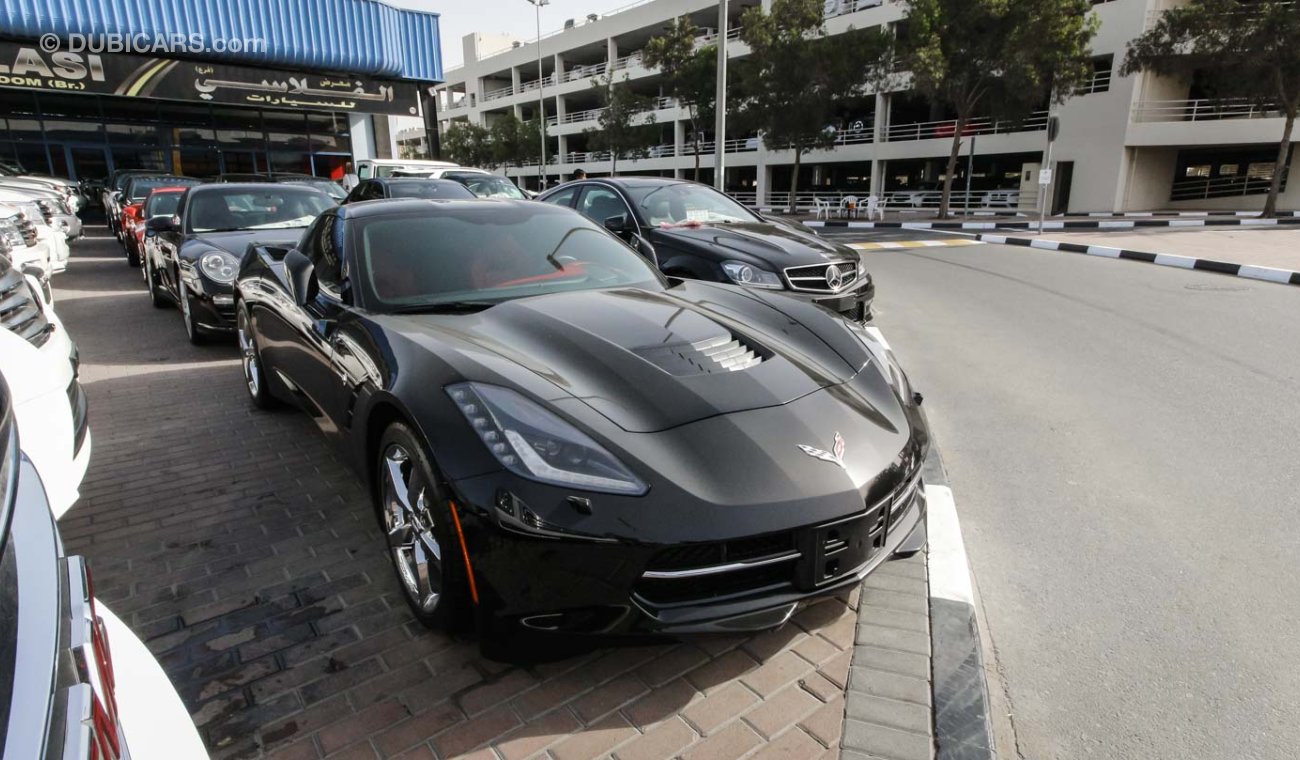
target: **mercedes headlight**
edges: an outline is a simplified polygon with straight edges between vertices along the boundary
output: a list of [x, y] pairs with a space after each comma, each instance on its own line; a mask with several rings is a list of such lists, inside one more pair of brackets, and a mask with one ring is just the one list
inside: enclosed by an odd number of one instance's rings
[[784, 285], [778, 276], [774, 273], [747, 263], [738, 261], [726, 261], [722, 263], [722, 268], [727, 277], [736, 284], [744, 286], [771, 289], [784, 289]]
[[237, 272], [239, 262], [232, 256], [218, 252], [210, 252], [202, 256], [200, 260], [200, 270], [210, 279], [216, 282], [226, 284], [233, 283]]
[[0, 245], [11, 250], [24, 247], [25, 243], [21, 230], [16, 222], [12, 217], [7, 219], [0, 219]]
[[612, 454], [572, 425], [513, 390], [486, 384], [468, 382], [448, 386], [447, 391], [493, 456], [507, 469], [520, 476], [545, 483], [584, 490], [630, 495], [643, 495], [649, 488]]

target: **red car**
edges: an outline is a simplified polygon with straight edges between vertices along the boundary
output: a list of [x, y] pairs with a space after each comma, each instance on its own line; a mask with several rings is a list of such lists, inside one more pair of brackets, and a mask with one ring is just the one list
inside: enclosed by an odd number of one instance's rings
[[[117, 226], [119, 239], [124, 247], [129, 265], [133, 267], [140, 267], [144, 224], [149, 217], [144, 205], [149, 195], [160, 188], [182, 192], [190, 186], [199, 183], [198, 179], [160, 175], [131, 177], [121, 195], [122, 212]], [[171, 210], [167, 214], [174, 213], [175, 203], [171, 203]]]

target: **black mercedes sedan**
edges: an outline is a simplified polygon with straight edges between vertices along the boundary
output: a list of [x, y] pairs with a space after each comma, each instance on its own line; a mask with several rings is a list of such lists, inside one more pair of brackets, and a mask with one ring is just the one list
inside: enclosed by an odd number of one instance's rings
[[782, 293], [663, 276], [646, 241], [629, 245], [604, 228], [568, 210], [530, 201], [389, 200], [350, 204], [323, 212], [295, 248], [258, 246], [244, 259], [234, 290], [245, 383], [255, 406], [294, 403], [312, 416], [366, 478], [398, 580], [417, 619], [431, 626], [473, 619], [485, 634], [523, 629], [587, 633], [743, 631], [779, 627], [808, 599], [849, 589], [885, 560], [921, 550], [926, 540], [921, 465], [929, 446], [925, 415], [893, 355], [871, 329]]
[[232, 287], [239, 264], [250, 244], [292, 245], [321, 212], [336, 205], [332, 199], [322, 191], [306, 186], [263, 183], [194, 185], [181, 196], [175, 216], [155, 216], [146, 222], [145, 237], [151, 238], [144, 247], [145, 282], [154, 306], [161, 308], [175, 302], [180, 308], [189, 341], [200, 344], [208, 334], [235, 331]]
[[662, 271], [672, 276], [731, 283], [750, 288], [783, 291], [826, 307], [856, 321], [869, 321], [876, 288], [857, 251], [817, 235], [799, 225], [762, 217], [726, 195], [706, 185], [682, 180], [648, 177], [590, 179], [567, 183], [538, 196], [541, 201], [572, 208], [624, 237], [635, 233], [649, 240], [657, 250]]
[[363, 180], [349, 192], [343, 203], [399, 198], [444, 199], [471, 199], [476, 197], [474, 193], [460, 182], [450, 180], [408, 177], [391, 177]]

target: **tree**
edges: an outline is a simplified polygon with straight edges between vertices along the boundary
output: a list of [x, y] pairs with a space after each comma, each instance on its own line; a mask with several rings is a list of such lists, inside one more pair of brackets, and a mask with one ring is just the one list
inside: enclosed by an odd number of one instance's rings
[[[739, 62], [734, 99], [739, 105], [737, 117], [740, 123], [761, 132], [768, 150], [793, 149], [795, 157], [790, 186], [790, 209], [794, 210], [800, 163], [805, 152], [833, 147], [836, 136], [831, 126], [838, 103], [861, 92], [865, 70], [880, 66], [889, 47], [889, 39], [881, 30], [856, 31], [828, 38], [822, 24], [824, 8], [823, 0], [773, 0], [769, 14], [758, 6], [749, 7], [742, 16], [740, 37], [751, 49], [751, 55]], [[716, 140], [725, 140], [725, 135], [715, 135]]]
[[912, 87], [932, 100], [949, 106], [957, 113], [938, 216], [946, 218], [964, 131], [977, 112], [996, 118], [1020, 119], [1045, 102], [1062, 102], [1092, 76], [1090, 43], [1099, 25], [1089, 0], [903, 0], [907, 8], [907, 37], [899, 41], [902, 66], [912, 74]]
[[611, 73], [606, 73], [602, 77], [592, 80], [592, 88], [596, 93], [602, 108], [596, 127], [584, 130], [591, 148], [597, 151], [609, 151], [611, 155], [611, 174], [617, 175], [617, 162], [620, 157], [633, 158], [645, 157], [648, 148], [658, 139], [654, 129], [653, 99], [634, 92], [627, 83], [628, 76], [616, 83]]
[[664, 77], [667, 92], [686, 110], [691, 127], [695, 156], [694, 179], [699, 182], [701, 146], [704, 126], [712, 123], [715, 117], [717, 48], [713, 45], [705, 45], [696, 50], [695, 43], [700, 31], [688, 17], [683, 16], [668, 27], [665, 34], [651, 38], [643, 50], [643, 62], [647, 67], [658, 69]]
[[464, 166], [488, 167], [497, 166], [493, 153], [492, 135], [488, 128], [467, 122], [453, 122], [445, 131], [442, 137], [442, 148], [449, 159]]
[[1292, 0], [1256, 0], [1247, 4], [1236, 0], [1191, 0], [1190, 4], [1165, 11], [1155, 25], [1130, 43], [1120, 74], [1127, 75], [1142, 71], [1189, 77], [1204, 72], [1212, 88], [1217, 81], [1230, 84], [1233, 95], [1251, 99], [1261, 106], [1275, 106], [1284, 113], [1284, 126], [1263, 216], [1275, 216], [1278, 195], [1289, 161], [1293, 130], [1300, 104], [1300, 10]]
[[512, 113], [508, 113], [493, 122], [490, 129], [492, 161], [495, 165], [521, 167], [539, 162], [541, 153], [539, 123], [536, 118], [525, 122], [521, 121]]

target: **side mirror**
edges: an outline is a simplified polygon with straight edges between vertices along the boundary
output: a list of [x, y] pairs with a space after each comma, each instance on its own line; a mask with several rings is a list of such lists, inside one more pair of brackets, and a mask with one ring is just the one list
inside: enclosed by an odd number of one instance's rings
[[283, 262], [286, 274], [286, 285], [290, 295], [298, 306], [304, 306], [315, 298], [318, 286], [312, 262], [298, 250], [291, 250], [284, 257]]
[[147, 220], [146, 225], [146, 234], [157, 234], [167, 232], [174, 232], [178, 230], [179, 226], [179, 219], [175, 216], [156, 216]]
[[636, 251], [644, 258], [658, 268], [659, 264], [656, 251], [652, 244], [646, 239], [638, 234], [632, 232], [632, 244]]
[[629, 235], [635, 234], [635, 231], [630, 224], [626, 215], [618, 215], [606, 218], [603, 223], [604, 227], [609, 231], [626, 239], [630, 240]]

